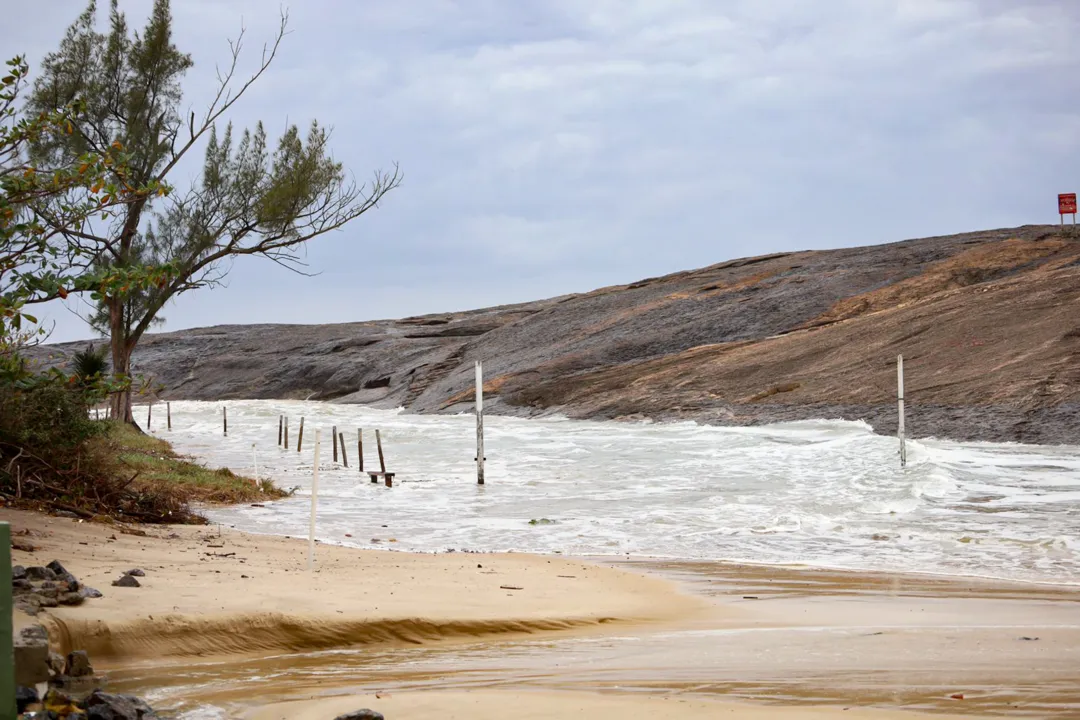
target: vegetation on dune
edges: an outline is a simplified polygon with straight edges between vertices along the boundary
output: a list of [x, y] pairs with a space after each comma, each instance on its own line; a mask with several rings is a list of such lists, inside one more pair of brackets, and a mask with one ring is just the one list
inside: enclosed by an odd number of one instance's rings
[[[131, 372], [130, 355], [145, 331], [161, 321], [160, 310], [179, 294], [220, 284], [237, 256], [259, 256], [300, 271], [305, 242], [339, 228], [369, 210], [401, 181], [398, 173], [377, 172], [369, 185], [354, 185], [329, 152], [329, 133], [314, 121], [304, 134], [293, 125], [273, 144], [261, 125], [239, 133], [217, 124], [272, 63], [286, 33], [287, 17], [251, 77], [235, 78], [242, 42], [234, 41], [215, 97], [198, 117], [184, 104], [181, 80], [194, 63], [173, 44], [170, 0], [155, 0], [144, 30], [132, 33], [115, 0], [108, 5], [108, 28], [99, 32], [97, 1], [90, 0], [30, 87], [28, 64], [17, 56], [0, 75], [0, 502], [53, 508], [88, 518], [103, 516], [150, 522], [196, 522], [188, 502], [233, 502], [280, 497], [282, 492], [223, 470], [212, 471], [177, 457], [166, 442], [143, 436], [131, 421], [132, 393], [140, 388]], [[25, 349], [48, 335], [28, 307], [81, 294], [97, 308], [87, 322], [108, 338], [108, 352], [90, 347], [77, 354], [69, 369], [38, 370], [26, 360]], [[186, 192], [174, 192], [167, 179], [188, 152], [206, 155], [201, 174]], [[107, 400], [117, 422], [90, 420], [90, 410]]]

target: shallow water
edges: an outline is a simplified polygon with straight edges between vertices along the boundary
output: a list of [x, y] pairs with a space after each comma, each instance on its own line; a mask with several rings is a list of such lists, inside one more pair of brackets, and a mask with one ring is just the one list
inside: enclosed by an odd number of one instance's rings
[[[172, 402], [173, 431], [164, 430], [163, 408], [156, 406], [153, 431], [167, 437], [180, 452], [244, 473], [273, 478], [281, 487], [299, 487], [295, 497], [265, 506], [216, 509], [207, 513], [212, 520], [253, 532], [307, 536], [315, 428], [324, 437], [320, 462], [317, 538], [339, 544], [418, 551], [456, 550], [558, 552], [577, 555], [623, 555], [810, 565], [855, 569], [976, 575], [1003, 579], [1080, 583], [1080, 448], [927, 441], [908, 442], [908, 468], [900, 469], [896, 439], [877, 436], [862, 422], [814, 421], [750, 428], [703, 427], [692, 423], [665, 424], [486, 417], [487, 485], [475, 483], [475, 419], [471, 416], [420, 416], [348, 405], [283, 401], [231, 401], [224, 403]], [[371, 484], [355, 467], [358, 427], [365, 428], [366, 468], [377, 466], [373, 429], [381, 429], [388, 469], [398, 473], [393, 489]], [[332, 462], [328, 435], [335, 424], [345, 434], [350, 468]], [[290, 416], [292, 450], [276, 446], [279, 413]], [[306, 416], [303, 452], [294, 450], [299, 417]], [[222, 405], [228, 406], [229, 435], [222, 436]]]

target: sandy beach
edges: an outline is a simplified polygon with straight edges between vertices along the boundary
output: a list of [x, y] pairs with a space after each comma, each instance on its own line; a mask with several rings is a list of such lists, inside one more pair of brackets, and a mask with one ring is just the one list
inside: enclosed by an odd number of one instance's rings
[[[132, 533], [116, 527], [0, 509], [0, 515], [36, 547], [34, 553], [14, 551], [15, 563], [40, 565], [57, 558], [85, 583], [105, 594], [78, 607], [51, 609], [40, 615], [57, 650], [86, 649], [117, 691], [147, 693], [167, 707], [189, 709], [209, 704], [250, 720], [325, 718], [367, 706], [394, 718], [499, 718], [510, 708], [521, 718], [827, 718], [906, 718], [931, 710], [937, 716], [1001, 715], [1067, 717], [1080, 706], [1075, 680], [1080, 664], [1080, 599], [1073, 588], [956, 579], [696, 563], [617, 563], [525, 554], [415, 554], [318, 545], [316, 571], [308, 571], [306, 540], [247, 534], [218, 526], [144, 527]], [[138, 588], [111, 587], [122, 572], [136, 567], [145, 571]]]

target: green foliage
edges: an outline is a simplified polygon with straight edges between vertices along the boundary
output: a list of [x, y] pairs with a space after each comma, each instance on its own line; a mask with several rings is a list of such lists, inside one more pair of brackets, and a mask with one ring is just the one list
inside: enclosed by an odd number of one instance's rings
[[105, 377], [108, 369], [107, 352], [106, 348], [95, 348], [89, 344], [86, 349], [75, 353], [72, 358], [72, 373], [84, 387], [89, 384], [100, 380]]
[[204, 139], [207, 144], [202, 175], [184, 196], [141, 193], [118, 212], [115, 221], [79, 230], [79, 248], [88, 251], [96, 269], [110, 279], [138, 268], [163, 268], [158, 282], [111, 283], [92, 296], [100, 305], [92, 324], [110, 337], [115, 375], [127, 377], [132, 351], [168, 301], [182, 293], [220, 283], [236, 256], [259, 255], [298, 271], [301, 267], [304, 242], [340, 227], [370, 209], [401, 181], [398, 174], [376, 173], [370, 188], [348, 183], [343, 168], [329, 156], [327, 132], [314, 122], [304, 136], [295, 125], [287, 129], [271, 154], [262, 125], [243, 133], [234, 148], [231, 124], [219, 140], [216, 123], [269, 67], [286, 32], [287, 18], [283, 16], [277, 39], [265, 49], [260, 67], [244, 83], [234, 80], [242, 40], [231, 43], [231, 62], [221, 73], [218, 92], [199, 120], [184, 107], [180, 82], [193, 62], [172, 43], [170, 0], [156, 0], [143, 32], [132, 33], [115, 0], [110, 5], [108, 31], [96, 31], [96, 2], [92, 1], [67, 32], [57, 51], [45, 58], [43, 75], [36, 83], [28, 106], [33, 113], [52, 113], [81, 99], [67, 135], [41, 137], [33, 143], [35, 159], [62, 166], [89, 152], [100, 153], [115, 145], [129, 151], [125, 187], [161, 187], [176, 165]]
[[78, 449], [84, 442], [101, 431], [101, 425], [89, 419], [88, 409], [95, 396], [80, 386], [61, 381], [38, 383], [26, 390], [0, 384], [0, 447], [16, 449], [55, 461]]

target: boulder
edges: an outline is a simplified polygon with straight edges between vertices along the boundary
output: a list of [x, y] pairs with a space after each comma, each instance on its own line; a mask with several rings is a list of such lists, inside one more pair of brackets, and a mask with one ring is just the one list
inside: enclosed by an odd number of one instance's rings
[[32, 687], [49, 679], [49, 648], [47, 631], [40, 625], [32, 625], [21, 630], [15, 638], [14, 647], [15, 679], [16, 685]]
[[42, 701], [47, 711], [55, 714], [60, 717], [65, 717], [69, 716], [79, 717], [80, 710], [73, 699], [67, 694], [54, 687], [49, 689]]
[[89, 660], [88, 653], [84, 650], [77, 650], [68, 654], [65, 666], [65, 674], [71, 677], [85, 677], [93, 675], [93, 669]]
[[12, 567], [12, 580], [21, 580], [26, 578], [26, 568], [20, 565], [16, 565]]
[[144, 577], [145, 573], [142, 569], [137, 568], [125, 571], [124, 575], [138, 577]]
[[82, 604], [85, 599], [83, 595], [78, 592], [69, 592], [59, 595], [57, 599], [61, 605], [76, 606]]
[[338, 716], [335, 720], [384, 720], [384, 716], [380, 713], [369, 709], [363, 709], [343, 715]]
[[33, 587], [30, 581], [24, 578], [20, 578], [12, 580], [12, 587], [14, 594], [18, 595], [32, 591]]
[[116, 695], [95, 690], [86, 700], [87, 720], [153, 720], [157, 717], [149, 706], [140, 699], [130, 696]]
[[60, 675], [64, 672], [65, 662], [64, 656], [59, 653], [50, 650], [48, 658], [48, 665], [51, 672], [55, 675]]
[[32, 566], [25, 569], [25, 578], [34, 581], [55, 581], [57, 578], [55, 573], [50, 568], [39, 566]]
[[32, 594], [23, 594], [15, 596], [15, 608], [31, 616], [35, 616], [39, 613], [41, 606], [40, 596]]
[[58, 580], [67, 583], [71, 591], [79, 590], [79, 582], [75, 576], [70, 572], [57, 560], [52, 560], [45, 568], [52, 570]]
[[142, 587], [134, 575], [126, 574], [119, 579], [112, 582], [112, 585], [118, 587]]
[[81, 586], [78, 591], [84, 598], [93, 599], [102, 597], [102, 593], [98, 590], [87, 586]]

